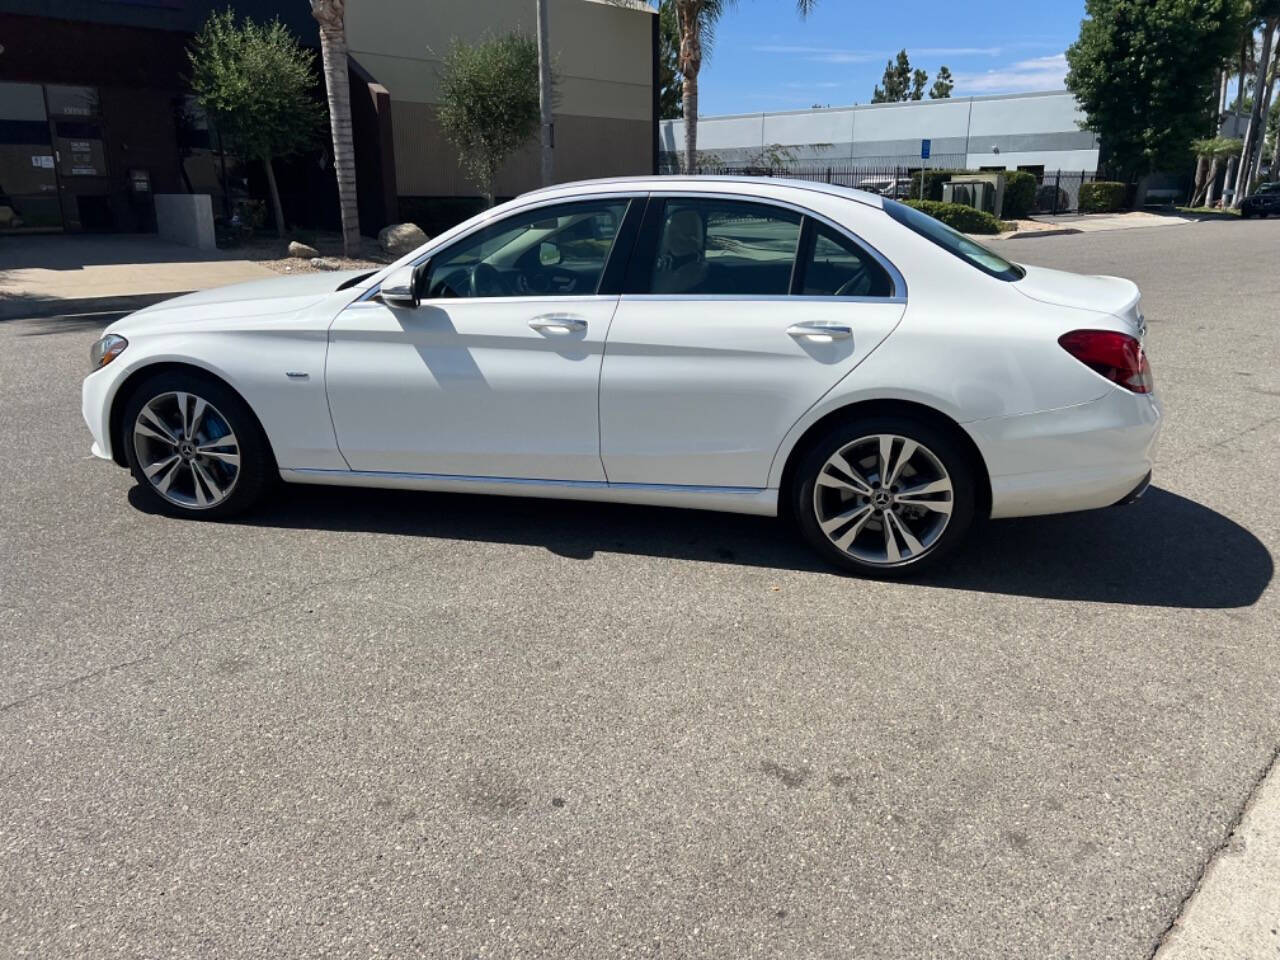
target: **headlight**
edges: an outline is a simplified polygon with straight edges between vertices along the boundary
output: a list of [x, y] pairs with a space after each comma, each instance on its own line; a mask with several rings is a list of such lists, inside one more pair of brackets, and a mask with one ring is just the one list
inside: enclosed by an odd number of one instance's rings
[[128, 342], [124, 337], [113, 334], [107, 334], [93, 344], [90, 350], [91, 372], [105, 366], [117, 357], [127, 347]]

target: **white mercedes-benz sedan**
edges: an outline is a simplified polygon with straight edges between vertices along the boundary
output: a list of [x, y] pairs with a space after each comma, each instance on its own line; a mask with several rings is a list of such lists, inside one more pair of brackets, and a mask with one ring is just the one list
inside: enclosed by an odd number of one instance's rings
[[252, 507], [276, 481], [601, 500], [793, 517], [809, 543], [836, 565], [870, 575], [897, 576], [923, 569], [955, 548], [976, 520], [1086, 510], [1134, 500], [1148, 485], [1161, 414], [1143, 344], [1145, 329], [1136, 285], [1112, 276], [1081, 276], [1013, 263], [910, 207], [869, 193], [798, 181], [727, 178], [632, 178], [569, 184], [530, 193], [469, 220], [378, 272], [284, 277], [181, 296], [122, 318], [93, 346], [82, 402], [96, 455], [128, 467], [153, 505], [176, 516], [223, 518]]

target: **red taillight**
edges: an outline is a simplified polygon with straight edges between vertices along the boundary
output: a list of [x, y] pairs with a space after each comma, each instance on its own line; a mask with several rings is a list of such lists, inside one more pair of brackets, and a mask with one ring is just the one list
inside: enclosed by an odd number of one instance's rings
[[1119, 332], [1098, 330], [1076, 330], [1060, 336], [1058, 343], [1072, 356], [1109, 380], [1135, 393], [1150, 393], [1153, 388], [1153, 378], [1149, 363], [1140, 343], [1136, 338]]

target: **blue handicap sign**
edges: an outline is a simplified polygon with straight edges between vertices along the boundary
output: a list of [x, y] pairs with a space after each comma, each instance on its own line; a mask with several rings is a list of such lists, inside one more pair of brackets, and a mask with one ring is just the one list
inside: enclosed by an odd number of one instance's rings
[[930, 159], [931, 143], [931, 139], [921, 139], [921, 159]]

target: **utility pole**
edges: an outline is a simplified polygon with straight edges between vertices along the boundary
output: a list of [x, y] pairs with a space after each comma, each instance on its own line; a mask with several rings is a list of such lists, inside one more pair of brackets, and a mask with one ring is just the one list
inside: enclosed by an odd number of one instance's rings
[[553, 117], [551, 55], [549, 43], [548, 0], [536, 0], [538, 37], [540, 129], [541, 155], [541, 184], [546, 187], [552, 183], [554, 171], [554, 122]]

